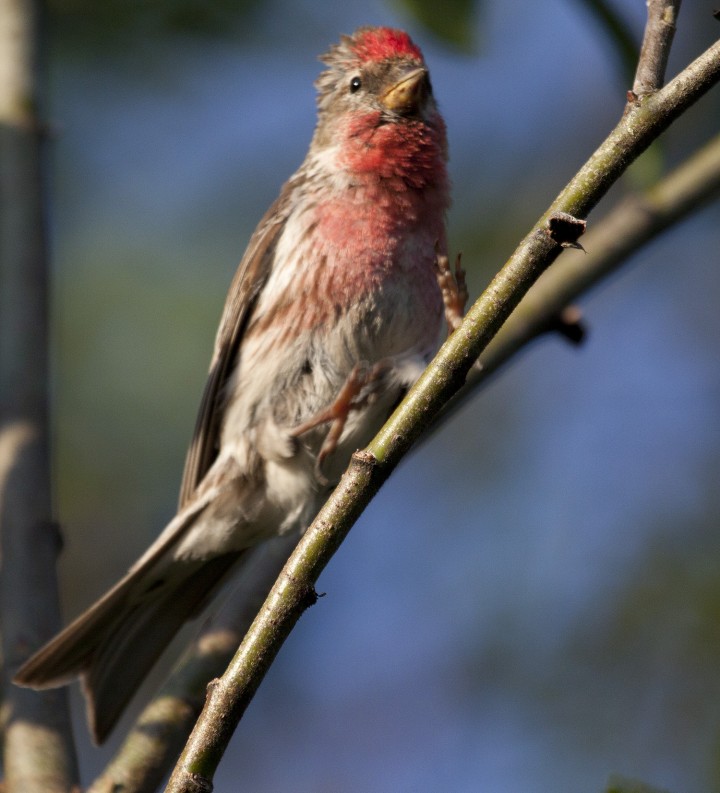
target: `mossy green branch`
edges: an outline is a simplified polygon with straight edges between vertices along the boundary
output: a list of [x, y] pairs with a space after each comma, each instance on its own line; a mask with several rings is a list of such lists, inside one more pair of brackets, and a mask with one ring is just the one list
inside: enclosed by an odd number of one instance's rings
[[213, 682], [209, 688], [205, 706], [166, 788], [167, 793], [200, 793], [213, 789], [209, 783], [237, 724], [284, 641], [306, 608], [316, 601], [314, 583], [364, 508], [366, 494], [374, 495], [380, 485], [374, 458], [367, 453], [359, 452], [354, 455], [350, 466], [333, 494], [333, 501], [338, 510], [322, 510], [315, 521], [313, 532], [305, 535], [301, 541], [302, 553], [295, 552], [286, 565], [223, 677]]

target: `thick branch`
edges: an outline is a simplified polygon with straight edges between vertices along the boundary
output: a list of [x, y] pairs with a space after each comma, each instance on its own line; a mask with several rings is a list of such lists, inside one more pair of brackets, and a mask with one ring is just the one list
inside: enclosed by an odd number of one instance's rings
[[448, 339], [430, 366], [365, 452], [356, 454], [346, 474], [296, 549], [224, 676], [213, 685], [202, 713], [166, 790], [172, 793], [212, 790], [211, 780], [227, 743], [279, 647], [314, 596], [313, 584], [368, 502], [426, 426], [462, 384], [471, 366], [533, 283], [561, 252], [560, 246], [547, 234], [547, 219], [561, 212], [583, 219], [627, 167], [674, 120], [720, 78], [720, 41], [692, 64], [667, 87], [633, 107], [538, 222], [468, 314], [461, 327]]
[[78, 780], [65, 691], [34, 692], [8, 685], [8, 676], [26, 656], [60, 628], [55, 563], [59, 546], [58, 531], [51, 519], [51, 506], [48, 425], [48, 263], [42, 192], [41, 134], [36, 112], [38, 88], [37, 70], [38, 8], [33, 0], [0, 0], [0, 311], [0, 531], [2, 570], [0, 601], [4, 662], [4, 761], [7, 793], [59, 793], [71, 790]]

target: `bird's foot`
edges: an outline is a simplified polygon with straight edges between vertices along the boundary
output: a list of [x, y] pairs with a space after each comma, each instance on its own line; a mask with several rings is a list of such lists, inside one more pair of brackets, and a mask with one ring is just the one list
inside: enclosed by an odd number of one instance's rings
[[449, 335], [460, 326], [464, 317], [465, 308], [469, 296], [466, 283], [465, 272], [461, 265], [461, 253], [456, 257], [455, 272], [451, 271], [447, 255], [438, 253], [436, 257], [437, 279], [442, 293], [445, 309], [445, 316]]
[[322, 473], [322, 465], [326, 458], [335, 451], [351, 411], [360, 409], [373, 403], [377, 397], [382, 375], [388, 368], [388, 361], [382, 360], [371, 366], [365, 363], [355, 364], [332, 404], [292, 430], [291, 436], [296, 438], [323, 424], [331, 424], [316, 459], [316, 474], [320, 482], [326, 484], [327, 480]]

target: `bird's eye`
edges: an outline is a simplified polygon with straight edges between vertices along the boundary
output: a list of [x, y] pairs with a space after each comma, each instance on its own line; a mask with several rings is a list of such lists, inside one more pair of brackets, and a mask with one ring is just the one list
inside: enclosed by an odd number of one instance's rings
[[350, 92], [355, 93], [361, 88], [362, 82], [359, 76], [356, 76], [351, 79], [350, 84]]

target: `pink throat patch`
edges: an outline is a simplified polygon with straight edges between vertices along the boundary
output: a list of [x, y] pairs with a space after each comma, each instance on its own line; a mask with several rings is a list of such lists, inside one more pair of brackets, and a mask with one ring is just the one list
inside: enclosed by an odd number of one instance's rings
[[362, 33], [352, 49], [362, 62], [373, 62], [395, 57], [410, 57], [421, 61], [423, 60], [421, 51], [404, 31], [390, 28], [375, 28]]

